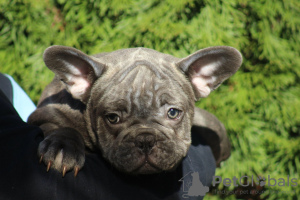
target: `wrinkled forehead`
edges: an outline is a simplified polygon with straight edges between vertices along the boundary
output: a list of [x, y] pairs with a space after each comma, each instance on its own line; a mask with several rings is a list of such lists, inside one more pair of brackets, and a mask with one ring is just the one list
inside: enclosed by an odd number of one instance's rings
[[137, 109], [144, 110], [148, 108], [155, 107], [159, 108], [164, 105], [176, 105], [180, 107], [184, 107], [187, 102], [187, 98], [182, 89], [178, 83], [174, 78], [172, 70], [161, 69], [153, 66], [152, 63], [138, 61], [128, 68], [120, 71], [111, 79], [112, 81], [110, 88], [106, 89], [107, 92], [104, 95], [107, 102], [116, 102], [121, 103], [120, 99], [126, 100], [122, 103], [128, 104], [126, 103], [131, 102]]
[[155, 50], [143, 48], [133, 48], [131, 49], [127, 49], [115, 51], [108, 54], [100, 58], [100, 61], [107, 66], [107, 70], [103, 78], [110, 82], [114, 85], [123, 86], [121, 85], [129, 86], [131, 85], [136, 87], [139, 86], [145, 86], [149, 88], [152, 86], [156, 89], [164, 84], [170, 83], [175, 81], [179, 83], [185, 81], [171, 80], [172, 79], [182, 79], [182, 75], [179, 71], [175, 65], [176, 58], [172, 56], [155, 51]]
[[135, 110], [150, 110], [155, 107], [158, 108], [166, 104], [186, 107], [189, 102], [193, 102], [192, 95], [193, 92], [190, 84], [182, 72], [179, 71], [175, 65], [176, 58], [165, 54], [160, 53], [150, 49], [136, 48], [117, 53], [113, 52], [101, 58], [101, 61], [105, 63], [108, 68], [105, 74], [96, 82], [100, 89], [97, 98], [100, 102], [114, 106], [118, 105], [125, 107], [127, 106], [129, 101]]

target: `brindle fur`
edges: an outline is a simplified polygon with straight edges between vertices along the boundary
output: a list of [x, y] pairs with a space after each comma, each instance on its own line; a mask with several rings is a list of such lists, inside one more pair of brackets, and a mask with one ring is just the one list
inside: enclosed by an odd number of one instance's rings
[[[232, 47], [213, 47], [201, 50], [185, 58], [181, 59], [146, 48], [135, 48], [118, 50], [110, 53], [106, 53], [89, 56], [74, 48], [61, 46], [52, 46], [45, 51], [44, 58], [47, 67], [55, 73], [54, 79], [45, 89], [38, 104], [38, 108], [30, 117], [28, 122], [40, 126], [46, 138], [40, 143], [38, 154], [44, 163], [62, 173], [74, 169], [76, 174], [83, 167], [85, 158], [85, 151], [99, 151], [115, 168], [128, 173], [155, 173], [174, 169], [186, 155], [191, 143], [191, 125], [207, 142], [212, 148], [217, 164], [230, 156], [230, 144], [224, 127], [220, 121], [210, 113], [194, 107], [195, 100], [207, 96], [207, 91], [212, 91], [239, 68], [242, 60], [239, 52]], [[182, 111], [180, 117], [174, 120], [168, 118], [167, 113], [170, 108], [175, 108]], [[120, 116], [120, 122], [116, 124], [109, 123], [106, 117], [108, 113], [115, 113]], [[195, 72], [203, 65], [209, 66], [210, 62], [219, 70], [205, 71], [200, 75]], [[210, 129], [213, 133], [208, 133], [201, 131], [201, 126]], [[207, 87], [199, 88], [203, 84], [202, 80], [207, 81]], [[213, 72], [213, 79], [208, 75]], [[200, 82], [197, 77], [201, 78]]]

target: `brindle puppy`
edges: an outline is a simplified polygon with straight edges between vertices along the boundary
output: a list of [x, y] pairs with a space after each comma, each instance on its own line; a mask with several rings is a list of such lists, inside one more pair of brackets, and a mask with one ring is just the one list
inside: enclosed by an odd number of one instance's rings
[[200, 50], [185, 58], [181, 59], [149, 49], [143, 48], [122, 49], [113, 52], [89, 56], [74, 48], [61, 46], [51, 46], [44, 52], [44, 60], [48, 68], [55, 73], [55, 78], [47, 87], [43, 93], [36, 111], [29, 117], [29, 123], [40, 126], [46, 138], [39, 145], [38, 154], [40, 158], [47, 166], [47, 170], [53, 168], [61, 172], [65, 175], [66, 171], [75, 170], [75, 176], [85, 163], [85, 151], [100, 151], [105, 159], [118, 169], [127, 173], [144, 174], [155, 173], [174, 169], [186, 155], [191, 143], [191, 129], [193, 124], [197, 127], [206, 127], [213, 130], [216, 134], [215, 136], [199, 131], [201, 135], [209, 139], [207, 141], [212, 147], [217, 163], [229, 156], [230, 147], [224, 127], [214, 116], [203, 110], [195, 109], [194, 104], [197, 99], [207, 96], [225, 80], [236, 72], [242, 63], [242, 56], [235, 48], [223, 46], [213, 47]]

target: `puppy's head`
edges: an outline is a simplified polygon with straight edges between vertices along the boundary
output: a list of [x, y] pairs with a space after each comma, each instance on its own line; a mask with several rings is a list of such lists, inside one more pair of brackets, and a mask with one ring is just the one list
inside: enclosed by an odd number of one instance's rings
[[193, 120], [194, 102], [200, 98], [208, 96], [210, 92], [219, 86], [222, 82], [235, 73], [241, 64], [242, 59], [240, 54], [236, 49], [229, 47], [213, 47], [201, 50], [185, 58], [181, 59], [149, 49], [143, 48], [124, 49], [95, 56], [89, 56], [73, 48], [60, 46], [52, 46], [45, 51], [44, 58], [46, 65], [65, 83], [65, 87], [74, 98], [82, 101], [87, 107], [84, 113], [88, 132], [85, 136], [86, 145], [93, 149], [97, 148], [101, 150], [104, 157], [119, 170], [130, 173], [154, 173], [174, 169], [187, 152], [191, 143], [191, 136], [190, 132]]

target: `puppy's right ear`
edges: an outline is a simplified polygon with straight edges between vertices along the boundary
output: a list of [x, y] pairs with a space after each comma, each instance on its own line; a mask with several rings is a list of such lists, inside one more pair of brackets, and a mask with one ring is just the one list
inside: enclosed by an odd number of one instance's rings
[[66, 88], [75, 99], [78, 99], [85, 103], [88, 98], [90, 93], [91, 87], [97, 78], [101, 76], [105, 70], [105, 65], [99, 62], [94, 58], [89, 56], [78, 50], [74, 48], [63, 46], [51, 46], [45, 50], [43, 58], [45, 63], [49, 69], [53, 71], [60, 79], [62, 81], [66, 84]]
[[200, 98], [206, 97], [224, 81], [232, 75], [238, 70], [242, 63], [242, 56], [240, 52], [236, 49], [232, 47], [224, 46], [217, 46], [215, 47], [211, 47], [200, 50], [192, 54], [176, 63], [179, 68], [187, 75], [191, 82], [195, 92], [196, 100]]

